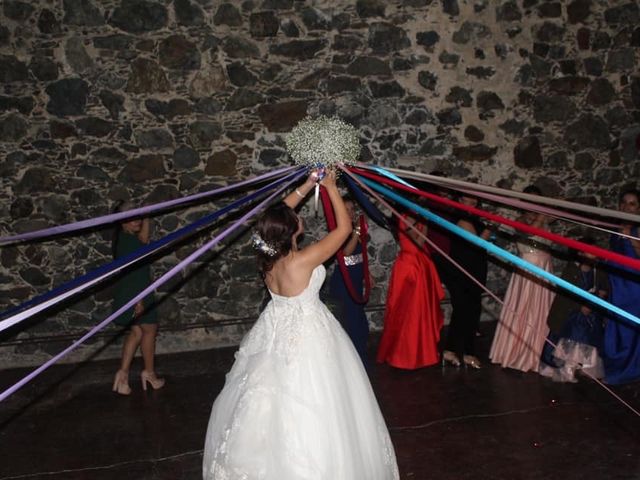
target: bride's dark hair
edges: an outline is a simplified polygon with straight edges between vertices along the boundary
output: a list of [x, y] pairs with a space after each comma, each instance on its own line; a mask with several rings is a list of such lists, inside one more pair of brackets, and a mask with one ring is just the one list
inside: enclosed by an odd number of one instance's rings
[[259, 268], [263, 277], [271, 270], [276, 261], [290, 252], [292, 248], [292, 237], [298, 229], [299, 222], [296, 213], [288, 206], [283, 202], [279, 202], [266, 210], [256, 224], [256, 231], [267, 245], [275, 250], [275, 255], [270, 256], [264, 251], [260, 249], [257, 250], [257, 256]]

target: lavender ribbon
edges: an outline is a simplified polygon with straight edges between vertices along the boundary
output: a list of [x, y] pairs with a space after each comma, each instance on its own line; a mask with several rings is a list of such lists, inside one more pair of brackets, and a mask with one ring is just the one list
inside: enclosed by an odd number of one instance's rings
[[3, 312], [2, 317], [8, 317], [0, 321], [0, 332], [7, 329], [48, 308], [114, 275], [122, 270], [159, 251], [170, 244], [182, 239], [200, 229], [210, 224], [228, 212], [253, 200], [296, 174], [292, 173], [268, 185], [261, 188], [255, 192], [226, 206], [221, 209], [150, 244], [145, 246], [126, 256], [100, 267], [58, 287], [53, 290], [38, 296], [20, 305]]
[[0, 394], [0, 402], [4, 400], [76, 348], [142, 299], [165, 283], [207, 251], [219, 243], [231, 233], [264, 208], [270, 201], [300, 178], [305, 172], [300, 172], [269, 196], [218, 235], [191, 254], [171, 269], [113, 313], [64, 350], [53, 357], [32, 372]]
[[580, 297], [636, 324], [640, 325], [640, 318], [639, 318], [617, 306], [610, 303], [591, 293], [584, 290], [561, 278], [556, 276], [537, 266], [487, 241], [448, 221], [387, 188], [371, 180], [356, 176], [359, 180], [372, 189], [410, 209], [435, 224], [485, 250], [489, 253], [543, 279], [549, 283]]
[[[578, 211], [595, 215], [629, 221], [636, 223], [640, 222], [640, 215], [634, 214], [567, 201], [555, 198], [549, 198], [541, 196], [508, 190], [481, 184], [430, 175], [417, 172], [409, 171], [393, 168], [385, 168], [389, 172], [396, 173], [404, 177], [427, 181], [433, 183], [457, 190], [462, 190], [466, 189], [476, 192], [483, 192], [494, 193], [505, 196], [518, 198], [544, 204]], [[370, 165], [358, 163], [355, 165], [363, 169], [379, 171], [380, 166], [374, 168]], [[582, 217], [585, 222], [602, 225], [603, 222], [596, 221], [586, 217]], [[603, 225], [614, 225], [607, 222]]]
[[[605, 232], [609, 234], [616, 235], [632, 239], [639, 239], [631, 235], [628, 235], [616, 230], [612, 230], [611, 228], [619, 228], [620, 226], [616, 224], [607, 222], [599, 221], [548, 207], [541, 206], [521, 200], [508, 198], [493, 194], [464, 189], [460, 189], [461, 192], [491, 201], [504, 204], [513, 207], [529, 210], [547, 215], [559, 219]], [[608, 226], [609, 228], [604, 228], [601, 226]]]
[[125, 211], [62, 225], [6, 237], [0, 237], [0, 246], [61, 234], [94, 227], [101, 225], [117, 222], [129, 218], [149, 215], [149, 214], [187, 203], [217, 195], [222, 193], [231, 191], [278, 176], [283, 175], [298, 167], [292, 166], [268, 172], [259, 176], [227, 186], [177, 199], [171, 200], [148, 206], [133, 209]]

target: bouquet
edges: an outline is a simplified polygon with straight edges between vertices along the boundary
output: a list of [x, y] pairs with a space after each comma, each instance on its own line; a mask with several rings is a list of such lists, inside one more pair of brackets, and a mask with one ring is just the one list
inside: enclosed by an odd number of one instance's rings
[[361, 150], [358, 130], [351, 125], [335, 117], [319, 116], [315, 118], [307, 117], [299, 122], [292, 130], [286, 139], [287, 151], [297, 165], [303, 165], [313, 168], [324, 168], [331, 167], [337, 164], [354, 164], [358, 158]]

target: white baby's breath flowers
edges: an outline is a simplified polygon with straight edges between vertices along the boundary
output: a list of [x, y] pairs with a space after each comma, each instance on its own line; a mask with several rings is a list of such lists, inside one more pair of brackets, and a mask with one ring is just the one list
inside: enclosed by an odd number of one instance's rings
[[347, 164], [353, 164], [357, 161], [361, 149], [358, 130], [351, 125], [335, 117], [319, 116], [315, 118], [307, 117], [299, 122], [292, 130], [286, 139], [287, 151], [296, 164], [307, 166], [311, 168], [330, 167], [338, 163]]

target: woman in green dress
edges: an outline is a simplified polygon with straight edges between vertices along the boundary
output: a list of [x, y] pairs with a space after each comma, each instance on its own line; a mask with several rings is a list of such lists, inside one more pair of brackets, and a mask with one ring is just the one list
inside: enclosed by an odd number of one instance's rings
[[[116, 374], [113, 385], [113, 391], [123, 395], [129, 395], [131, 391], [128, 380], [130, 367], [137, 349], [141, 348], [144, 366], [141, 375], [142, 386], [145, 391], [148, 383], [154, 389], [158, 389], [164, 386], [165, 380], [157, 377], [155, 373], [154, 362], [156, 339], [158, 327], [157, 318], [157, 313], [153, 305], [155, 301], [153, 294], [149, 294], [114, 320], [117, 325], [130, 328], [129, 333], [124, 343], [120, 368]], [[114, 258], [126, 256], [141, 248], [150, 241], [150, 223], [148, 218], [134, 218], [119, 224], [114, 233], [112, 247]], [[127, 271], [125, 275], [120, 278], [115, 286], [114, 297], [114, 310], [118, 309], [124, 305], [152, 282], [150, 265], [146, 263]], [[132, 204], [124, 203], [115, 210], [122, 211], [134, 208]]]

